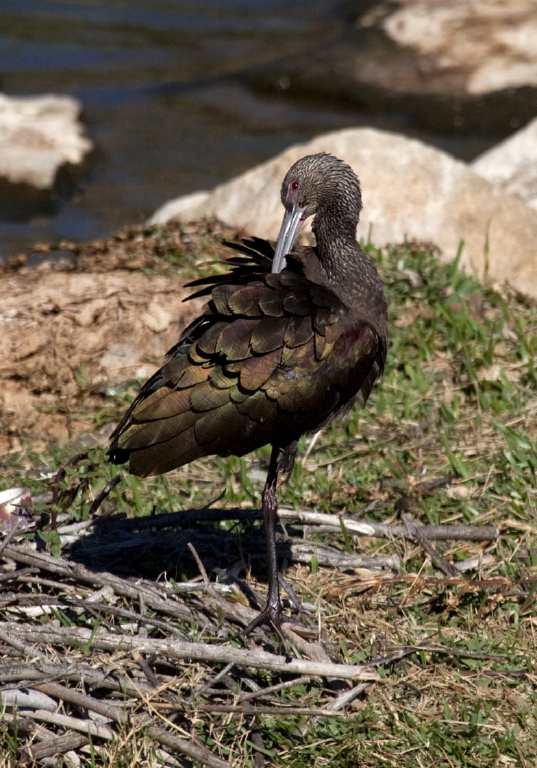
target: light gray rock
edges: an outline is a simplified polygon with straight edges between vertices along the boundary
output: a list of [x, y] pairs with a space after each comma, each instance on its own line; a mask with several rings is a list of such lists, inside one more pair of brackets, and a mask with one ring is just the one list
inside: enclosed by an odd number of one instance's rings
[[183, 210], [188, 211], [195, 207], [200, 207], [205, 203], [210, 194], [208, 191], [198, 191], [170, 201], [162, 205], [149, 220], [149, 223], [155, 225], [164, 223], [180, 216]]
[[0, 93], [0, 176], [14, 184], [26, 184], [40, 190], [47, 190], [53, 188], [58, 170], [66, 164], [78, 165], [92, 148], [92, 143], [84, 134], [83, 128], [78, 119], [81, 107], [77, 100], [68, 96], [48, 95], [33, 97], [11, 97]]
[[[400, 243], [406, 238], [433, 242], [441, 248], [443, 260], [452, 260], [463, 242], [461, 266], [482, 278], [488, 269], [489, 276], [500, 283], [506, 281], [523, 294], [537, 298], [537, 260], [534, 255], [537, 238], [537, 213], [515, 197], [505, 194], [446, 153], [415, 140], [373, 129], [348, 129], [319, 137], [308, 143], [291, 147], [273, 159], [214, 189], [210, 194], [191, 199], [189, 205], [185, 205], [185, 198], [179, 198], [176, 216], [170, 203], [167, 208], [169, 218], [186, 221], [206, 216], [215, 216], [227, 224], [244, 228], [246, 232], [262, 237], [276, 239], [283, 214], [279, 191], [282, 180], [290, 165], [302, 156], [322, 151], [330, 152], [350, 164], [361, 179], [364, 205], [358, 236], [380, 245], [391, 242]], [[158, 211], [153, 219], [163, 220]]]
[[345, 0], [345, 9], [354, 21], [324, 45], [300, 46], [295, 54], [251, 68], [247, 74], [255, 86], [264, 90], [285, 91], [289, 96], [307, 94], [309, 99], [336, 98], [379, 116], [385, 111], [398, 112], [411, 119], [414, 126], [450, 135], [454, 132], [497, 132], [505, 136], [537, 116], [537, 2], [533, 0], [381, 0], [368, 4], [360, 0]]
[[[389, 6], [393, 9], [382, 18], [381, 27], [391, 40], [403, 48], [414, 50], [419, 66], [415, 73], [417, 89], [421, 91], [428, 82], [442, 88], [442, 82], [454, 84], [458, 80], [463, 90], [470, 94], [480, 94], [528, 85], [537, 86], [537, 9], [535, 0], [509, 0], [503, 3], [496, 0], [481, 0], [477, 2], [462, 0], [397, 0]], [[397, 79], [404, 78], [406, 73], [394, 73]], [[370, 74], [374, 77], [373, 68]]]
[[469, 165], [472, 170], [510, 194], [516, 195], [532, 208], [537, 208], [537, 118], [512, 136], [481, 155]]

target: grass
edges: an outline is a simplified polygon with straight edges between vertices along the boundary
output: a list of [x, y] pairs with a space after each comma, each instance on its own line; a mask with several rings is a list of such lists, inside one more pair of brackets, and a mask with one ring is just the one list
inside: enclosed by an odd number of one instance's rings
[[[369, 249], [384, 276], [391, 314], [391, 344], [386, 375], [365, 409], [325, 429], [307, 460], [298, 462], [290, 478], [279, 486], [279, 503], [324, 512], [363, 515], [364, 521], [399, 522], [401, 511], [410, 511], [419, 522], [493, 524], [501, 529], [500, 541], [489, 545], [461, 542], [441, 547], [444, 557], [455, 562], [481, 553], [493, 558], [471, 575], [478, 581], [455, 585], [438, 575], [421, 548], [409, 542], [355, 539], [342, 532], [328, 539], [333, 546], [368, 554], [398, 552], [402, 561], [401, 576], [385, 579], [308, 565], [292, 565], [286, 575], [302, 600], [317, 605], [328, 640], [341, 658], [356, 662], [389, 653], [403, 645], [423, 648], [380, 669], [381, 678], [339, 718], [212, 715], [199, 712], [189, 725], [204, 744], [239, 768], [267, 764], [292, 768], [312, 766], [385, 768], [532, 766], [537, 763], [537, 695], [535, 587], [537, 583], [536, 394], [537, 308], [505, 290], [499, 291], [459, 272], [457, 264], [442, 264], [430, 248], [408, 243], [398, 248]], [[258, 506], [262, 484], [259, 477], [269, 455], [265, 449], [243, 459], [204, 458], [165, 477], [144, 481], [127, 475], [100, 507], [99, 515], [122, 513], [130, 517], [203, 505], [218, 499], [218, 506]], [[93, 500], [115, 473], [98, 446], [79, 462], [66, 468], [57, 511], [87, 520]], [[28, 445], [23, 454], [1, 457], [5, 487], [22, 483], [32, 488], [38, 513], [50, 510], [50, 475], [70, 458], [73, 449], [64, 444], [36, 457]], [[80, 756], [82, 766], [158, 765], [158, 759], [141, 731], [133, 738]], [[321, 683], [311, 681], [277, 693], [281, 700], [311, 707], [322, 706], [329, 692]], [[103, 401], [95, 426], [118, 417], [137, 389], [135, 384]], [[0, 765], [16, 766], [14, 736], [6, 733]], [[61, 544], [45, 524], [42, 535], [54, 552]], [[275, 676], [259, 672], [255, 679], [260, 686], [274, 684]], [[195, 683], [188, 677], [179, 684], [186, 690]], [[170, 577], [183, 578], [180, 566]]]

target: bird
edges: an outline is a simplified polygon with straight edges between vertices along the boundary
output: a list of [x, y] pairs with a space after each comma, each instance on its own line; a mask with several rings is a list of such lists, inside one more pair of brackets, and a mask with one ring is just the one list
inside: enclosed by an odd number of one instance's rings
[[[290, 473], [296, 460], [298, 439], [304, 434], [316, 432], [337, 417], [343, 416], [355, 403], [364, 406], [385, 365], [388, 341], [388, 311], [382, 281], [375, 266], [356, 240], [356, 230], [362, 205], [360, 182], [351, 167], [329, 153], [302, 156], [286, 173], [280, 192], [285, 211], [275, 247], [268, 241], [253, 236], [238, 243], [226, 243], [235, 253], [227, 259], [228, 272], [195, 280], [186, 286], [197, 289], [189, 298], [205, 297], [206, 305], [167, 354], [166, 362], [143, 386], [110, 438], [109, 459], [116, 464], [128, 463], [130, 473], [139, 476], [160, 475], [206, 455], [241, 456], [270, 443], [271, 453], [261, 506], [268, 561], [268, 592], [265, 606], [244, 632], [264, 623], [279, 628], [288, 617], [282, 612], [276, 551], [277, 483], [280, 472]], [[315, 246], [294, 245], [302, 223], [311, 216]]]

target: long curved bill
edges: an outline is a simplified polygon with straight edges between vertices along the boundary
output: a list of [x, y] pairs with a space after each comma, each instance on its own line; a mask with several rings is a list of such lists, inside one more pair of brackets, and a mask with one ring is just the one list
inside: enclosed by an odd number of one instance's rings
[[303, 221], [302, 217], [304, 209], [295, 202], [286, 208], [286, 210], [276, 244], [272, 267], [272, 272], [277, 273], [286, 267], [286, 257], [291, 251], [301, 225]]

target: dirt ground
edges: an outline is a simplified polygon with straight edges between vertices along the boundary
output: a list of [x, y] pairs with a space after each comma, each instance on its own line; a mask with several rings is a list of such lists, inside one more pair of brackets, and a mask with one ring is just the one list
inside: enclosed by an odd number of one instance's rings
[[154, 230], [132, 229], [108, 240], [81, 247], [63, 244], [58, 248], [43, 247], [13, 260], [0, 271], [0, 451], [18, 450], [22, 441], [30, 441], [35, 450], [50, 443], [50, 438], [66, 439], [92, 426], [79, 417], [81, 398], [89, 411], [98, 407], [107, 391], [136, 378], [145, 379], [160, 365], [166, 352], [176, 341], [180, 332], [200, 309], [201, 301], [182, 303], [190, 291], [182, 286], [193, 277], [192, 264], [204, 258], [210, 260], [224, 257], [227, 249], [219, 245], [220, 239], [233, 239], [237, 231], [224, 230], [214, 223]]

